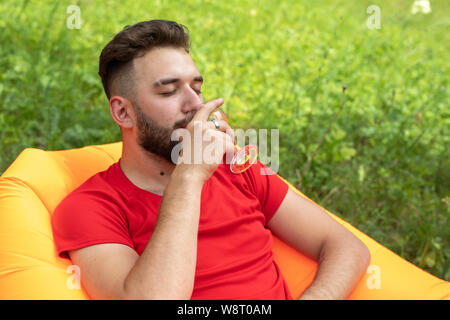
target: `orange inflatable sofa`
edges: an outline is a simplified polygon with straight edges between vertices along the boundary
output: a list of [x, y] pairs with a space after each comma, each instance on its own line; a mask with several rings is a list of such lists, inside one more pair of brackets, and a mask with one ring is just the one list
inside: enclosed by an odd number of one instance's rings
[[[77, 149], [58, 151], [47, 151], [31, 148], [26, 148], [0, 177], [0, 299], [90, 299], [82, 286], [77, 286], [74, 280], [76, 270], [71, 265], [70, 260], [59, 258], [54, 245], [50, 219], [55, 208], [64, 197], [95, 173], [105, 170], [120, 158], [123, 145], [119, 142], [110, 144], [89, 146]], [[376, 299], [408, 300], [413, 299], [450, 299], [450, 283], [431, 275], [398, 256], [346, 222], [324, 209], [332, 217], [347, 228], [366, 244], [371, 254], [371, 261], [366, 273], [348, 298], [369, 300]], [[318, 264], [275, 237], [273, 247], [275, 258], [294, 298], [298, 298], [313, 281]], [[290, 187], [300, 195], [310, 200], [292, 186]]]

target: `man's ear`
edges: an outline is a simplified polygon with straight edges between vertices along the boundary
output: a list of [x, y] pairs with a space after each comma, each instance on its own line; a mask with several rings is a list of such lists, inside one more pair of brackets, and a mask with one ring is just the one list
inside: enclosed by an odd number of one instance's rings
[[109, 101], [110, 113], [114, 121], [122, 128], [132, 128], [134, 125], [134, 119], [135, 119], [131, 102], [127, 99], [120, 96], [112, 96]]

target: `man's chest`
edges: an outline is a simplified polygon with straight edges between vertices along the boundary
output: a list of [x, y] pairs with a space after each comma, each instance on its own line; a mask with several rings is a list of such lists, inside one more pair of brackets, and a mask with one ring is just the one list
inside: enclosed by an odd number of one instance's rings
[[[198, 252], [205, 255], [205, 261], [217, 259], [216, 255], [222, 255], [238, 250], [244, 251], [248, 250], [253, 251], [265, 246], [267, 241], [264, 215], [261, 211], [261, 206], [259, 200], [251, 191], [243, 179], [216, 181], [212, 179], [207, 181], [202, 190], [200, 216], [198, 234]], [[145, 199], [137, 199], [130, 203], [128, 218], [129, 232], [138, 254], [142, 253], [153, 232], [157, 219], [160, 202], [150, 202]]]

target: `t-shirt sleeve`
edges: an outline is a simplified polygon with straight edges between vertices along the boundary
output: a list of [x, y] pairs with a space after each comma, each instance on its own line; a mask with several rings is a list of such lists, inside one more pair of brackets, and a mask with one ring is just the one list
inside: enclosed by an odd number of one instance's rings
[[134, 248], [131, 238], [128, 231], [128, 223], [125, 214], [121, 212], [117, 205], [98, 194], [85, 192], [69, 194], [56, 208], [52, 216], [52, 226], [55, 245], [59, 256], [65, 258], [69, 258], [68, 251], [78, 249], [92, 245], [104, 243], [118, 243], [127, 245]]
[[287, 194], [289, 188], [288, 184], [281, 179], [276, 173], [259, 161], [258, 161], [246, 171], [248, 182], [253, 190], [253, 191], [258, 198], [261, 205], [262, 212], [266, 217], [266, 225], [276, 212]]

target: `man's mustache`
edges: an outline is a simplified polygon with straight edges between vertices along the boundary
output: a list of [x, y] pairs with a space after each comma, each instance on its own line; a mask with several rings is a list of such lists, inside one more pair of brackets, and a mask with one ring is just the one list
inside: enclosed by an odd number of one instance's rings
[[176, 129], [184, 127], [190, 122], [191, 122], [197, 111], [195, 110], [191, 111], [190, 111], [186, 117], [187, 118], [177, 121], [174, 125], [174, 129]]

